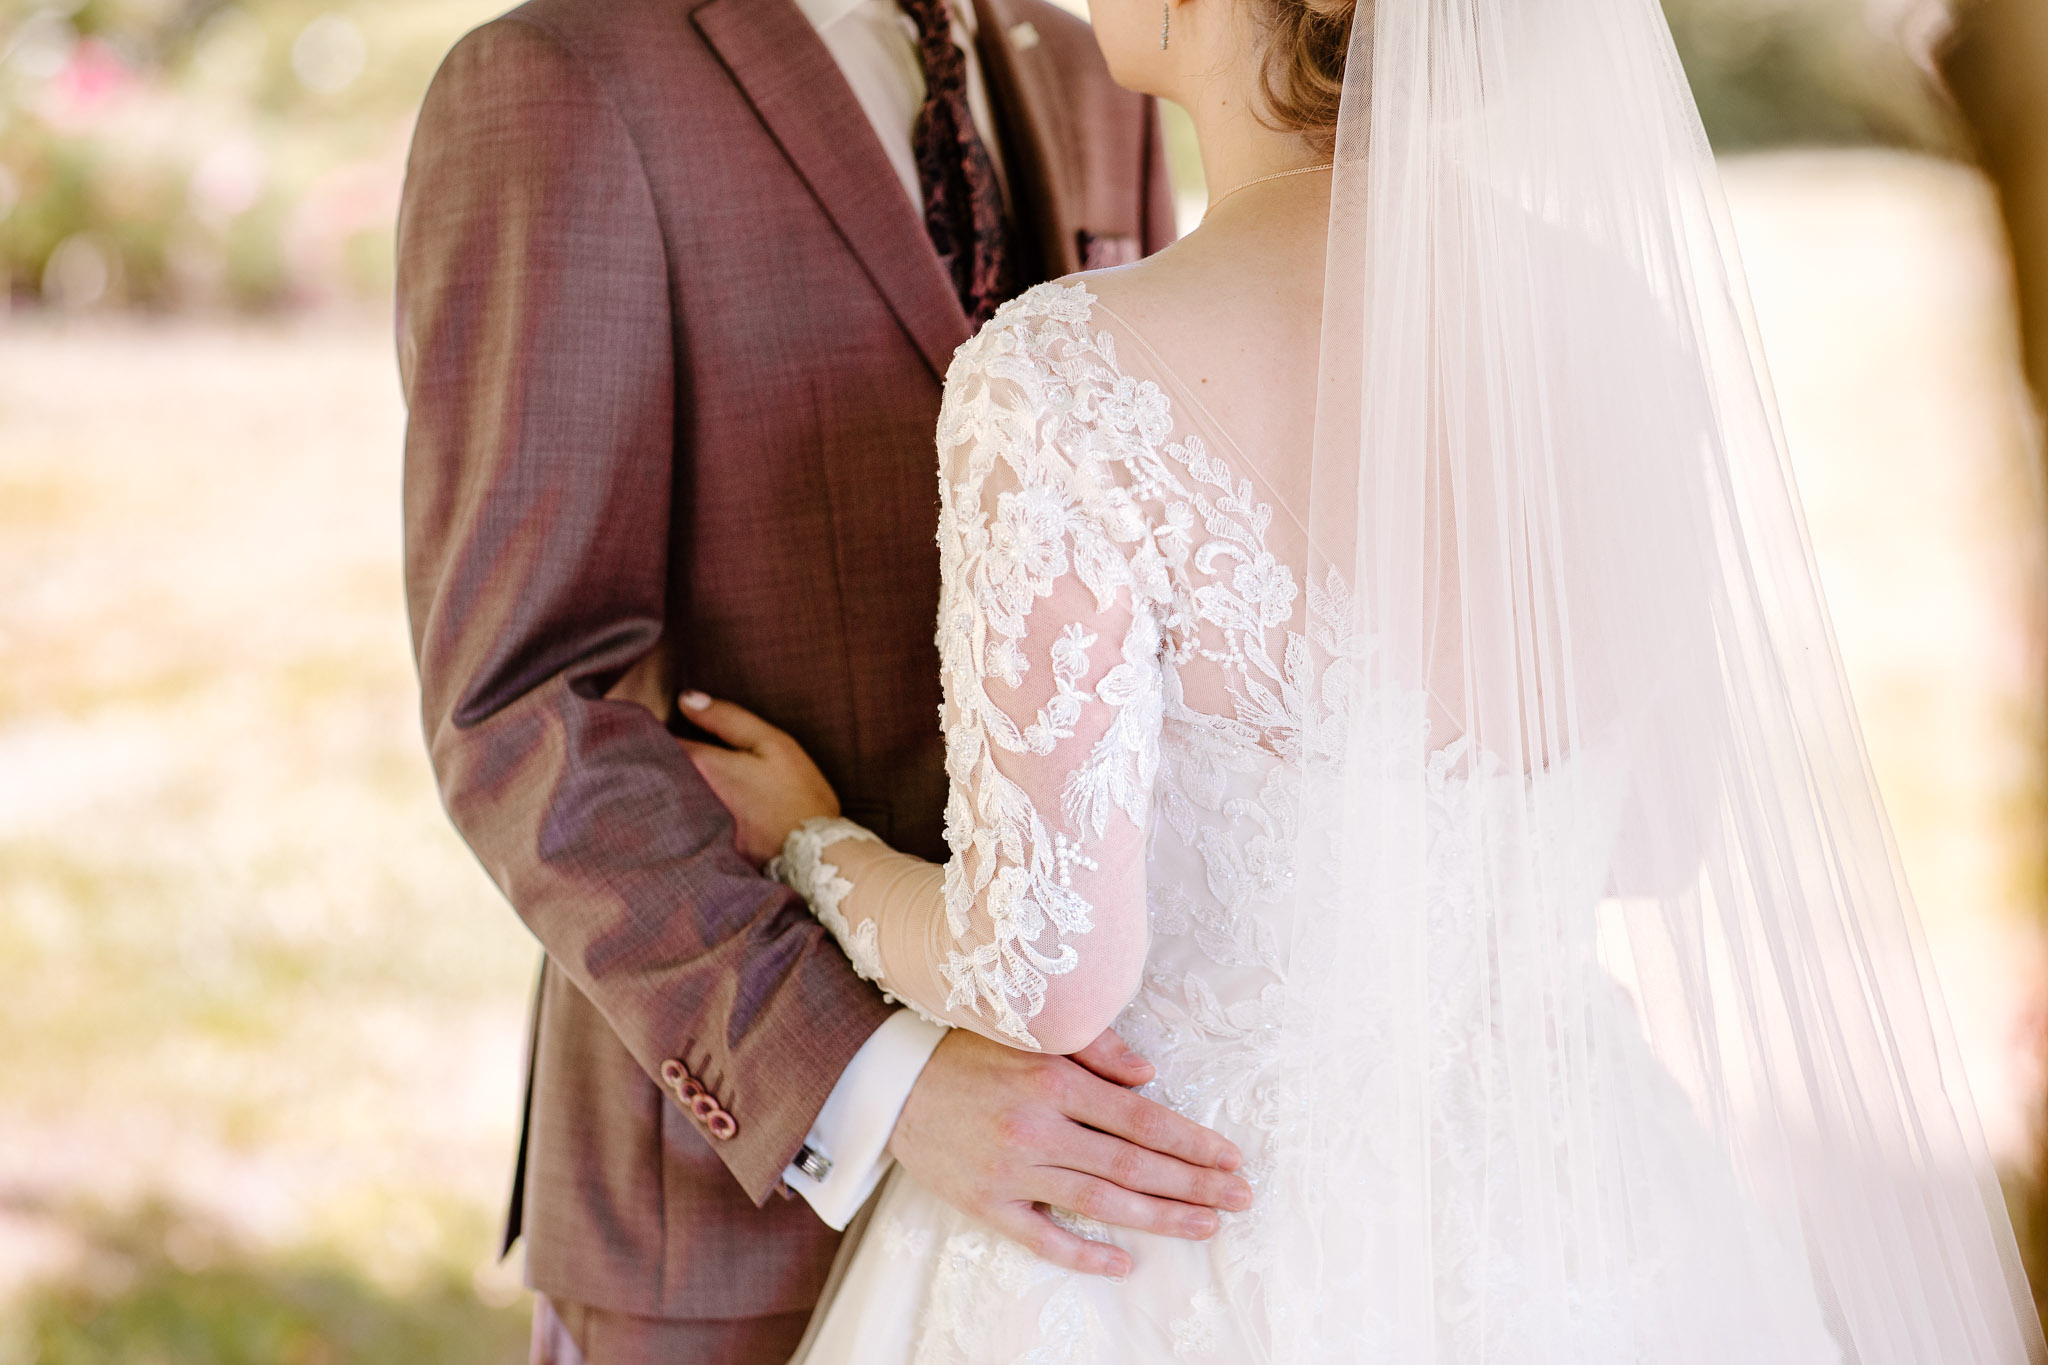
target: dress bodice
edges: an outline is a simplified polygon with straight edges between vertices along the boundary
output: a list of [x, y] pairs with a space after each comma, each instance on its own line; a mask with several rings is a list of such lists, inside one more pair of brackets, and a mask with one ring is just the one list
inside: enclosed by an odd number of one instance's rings
[[[940, 424], [942, 600], [938, 635], [949, 697], [945, 718], [955, 786], [949, 890], [957, 898], [974, 886], [977, 850], [1044, 844], [1043, 867], [1093, 893], [1071, 929], [1050, 913], [1026, 963], [1089, 962], [1097, 932], [1120, 919], [1140, 923], [1146, 952], [1115, 1027], [1159, 1069], [1146, 1093], [1238, 1143], [1255, 1189], [1270, 1175], [1287, 1100], [1279, 1053], [1297, 814], [1305, 756], [1317, 750], [1341, 702], [1325, 692], [1350, 610], [1340, 579], [1307, 586], [1308, 538], [1266, 477], [1273, 467], [1244, 452], [1134, 331], [1081, 284], [1053, 282], [1020, 297], [955, 358]], [[1148, 1255], [1141, 1267], [1177, 1352], [1189, 1359], [1256, 1359], [1263, 1332], [1227, 1286], [1247, 1295], [1269, 1256], [1266, 1208], [1229, 1215], [1213, 1244]], [[1042, 749], [1052, 771], [1008, 768], [1021, 779], [1003, 802], [979, 800], [975, 765], [1007, 751]], [[1045, 1287], [1048, 1342], [1077, 1331], [1094, 1286]], [[1065, 984], [1051, 972], [1014, 995], [1023, 1007]], [[1008, 1020], [1031, 1026], [1026, 1007]]]

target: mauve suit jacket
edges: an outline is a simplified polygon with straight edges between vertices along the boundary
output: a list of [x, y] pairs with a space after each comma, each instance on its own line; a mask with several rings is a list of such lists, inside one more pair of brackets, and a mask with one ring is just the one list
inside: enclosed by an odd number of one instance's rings
[[[852, 816], [909, 852], [943, 858], [934, 433], [944, 371], [969, 329], [920, 221], [832, 58], [791, 0], [535, 0], [458, 43], [428, 93], [415, 138], [399, 232], [398, 341], [409, 414], [405, 482], [407, 584], [431, 758], [452, 820], [546, 950], [510, 1236], [525, 1228], [530, 1283], [554, 1297], [651, 1317], [739, 1317], [804, 1310], [814, 1302], [838, 1240], [779, 1180], [847, 1062], [889, 1011], [795, 898], [736, 855], [727, 815], [674, 743], [672, 695], [683, 684], [743, 703], [792, 732], [818, 761]], [[1032, 279], [1134, 257], [1171, 239], [1171, 209], [1154, 106], [1113, 86], [1085, 25], [1041, 0], [978, 0], [983, 58]]]

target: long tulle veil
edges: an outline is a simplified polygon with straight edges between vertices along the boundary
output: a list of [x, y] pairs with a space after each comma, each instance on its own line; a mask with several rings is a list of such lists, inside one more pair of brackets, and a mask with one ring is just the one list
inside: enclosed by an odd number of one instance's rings
[[1657, 0], [1361, 0], [1342, 100], [1313, 476], [1311, 628], [1288, 672], [1308, 688], [1287, 995], [1280, 1024], [1288, 1066], [1273, 1261], [1265, 1267], [1277, 1360], [1306, 1361], [1958, 1365], [2043, 1359], [2041, 1335], [1845, 689], [1710, 153]]

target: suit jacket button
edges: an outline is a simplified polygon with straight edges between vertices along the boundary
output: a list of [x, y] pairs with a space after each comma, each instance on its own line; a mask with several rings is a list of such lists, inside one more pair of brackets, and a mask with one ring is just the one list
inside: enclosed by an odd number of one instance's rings
[[690, 1111], [697, 1120], [708, 1125], [714, 1115], [722, 1111], [715, 1099], [701, 1091], [689, 1101]]
[[672, 1091], [677, 1089], [689, 1075], [686, 1069], [677, 1059], [668, 1059], [661, 1064], [660, 1075], [662, 1083]]
[[702, 1085], [693, 1076], [684, 1079], [676, 1091], [686, 1105], [691, 1105], [700, 1097], [707, 1093]]
[[737, 1123], [728, 1112], [720, 1107], [707, 1121], [707, 1127], [713, 1137], [720, 1140], [729, 1140], [737, 1133]]

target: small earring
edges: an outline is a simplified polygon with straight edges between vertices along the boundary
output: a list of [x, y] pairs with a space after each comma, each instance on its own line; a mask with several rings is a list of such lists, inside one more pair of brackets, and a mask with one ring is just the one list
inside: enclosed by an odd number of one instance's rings
[[1168, 49], [1170, 32], [1170, 8], [1171, 0], [1162, 0], [1162, 23], [1160, 48], [1163, 52]]

